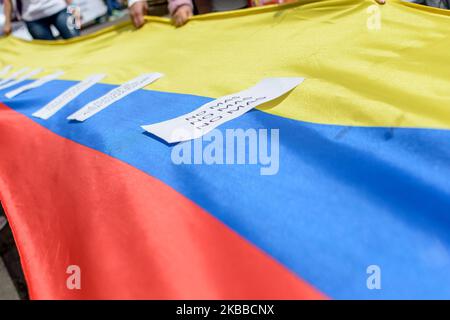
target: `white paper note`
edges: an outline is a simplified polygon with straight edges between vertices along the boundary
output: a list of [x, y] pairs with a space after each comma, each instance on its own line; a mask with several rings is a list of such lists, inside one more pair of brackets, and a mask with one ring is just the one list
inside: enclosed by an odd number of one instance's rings
[[65, 91], [45, 106], [33, 114], [34, 117], [36, 117], [47, 120], [48, 119], [60, 110], [66, 105], [75, 99], [84, 92], [103, 79], [107, 75], [103, 74], [96, 74], [90, 76], [81, 82], [71, 87]]
[[222, 97], [204, 105], [192, 112], [170, 120], [150, 125], [141, 126], [143, 129], [163, 139], [169, 143], [174, 143], [199, 138], [212, 130], [222, 124], [238, 117], [249, 111], [259, 105], [279, 97], [293, 89], [304, 81], [304, 78], [268, 78], [263, 80], [254, 86], [246, 90], [233, 94]]
[[45, 76], [26, 85], [20, 87], [16, 89], [5, 94], [6, 97], [10, 99], [26, 91], [34, 89], [39, 87], [49, 82], [58, 78], [64, 74], [64, 72], [63, 71], [59, 71], [52, 74]]
[[43, 71], [43, 69], [42, 68], [38, 68], [18, 78], [17, 79], [6, 83], [1, 86], [0, 85], [0, 90], [2, 90], [11, 87], [20, 83], [33, 77]]
[[148, 74], [144, 74], [124, 84], [119, 87], [112, 90], [105, 95], [96, 100], [92, 101], [82, 108], [73, 114], [66, 119], [72, 120], [83, 121], [89, 118], [107, 107], [115, 102], [136, 91], [148, 85], [163, 76], [162, 74], [158, 73], [152, 73]]
[[0, 70], [0, 77], [2, 77], [8, 73], [12, 68], [12, 66], [10, 65], [5, 66], [3, 69]]
[[4, 84], [14, 80], [19, 76], [28, 71], [30, 69], [28, 68], [23, 68], [19, 70], [18, 70], [8, 77], [2, 80], [0, 80], [0, 86], [4, 85]]

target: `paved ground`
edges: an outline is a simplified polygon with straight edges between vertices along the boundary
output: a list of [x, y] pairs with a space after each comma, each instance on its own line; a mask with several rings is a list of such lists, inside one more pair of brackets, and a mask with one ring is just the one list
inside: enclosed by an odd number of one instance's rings
[[84, 29], [82, 29], [81, 34], [81, 35], [85, 35], [90, 34], [110, 26], [121, 23], [125, 21], [129, 21], [130, 19], [130, 17], [127, 12], [124, 16], [117, 19], [113, 21], [109, 21], [98, 24], [92, 25]]
[[[0, 300], [5, 299], [28, 299], [28, 292], [27, 287], [21, 267], [19, 255], [13, 238], [11, 230], [7, 223], [4, 227], [0, 228]], [[0, 202], [0, 221], [5, 218], [2, 207]]]
[[2, 259], [0, 259], [0, 300], [18, 300], [19, 296], [16, 290], [11, 278], [8, 273]]
[[18, 293], [11, 277], [4, 263], [3, 257], [6, 252], [10, 250], [10, 242], [8, 241], [8, 237], [7, 232], [9, 228], [0, 203], [0, 300], [15, 300], [19, 299]]

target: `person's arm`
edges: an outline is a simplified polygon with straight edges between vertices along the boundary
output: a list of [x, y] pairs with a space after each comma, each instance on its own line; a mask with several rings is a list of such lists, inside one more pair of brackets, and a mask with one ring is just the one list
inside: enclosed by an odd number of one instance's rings
[[12, 13], [12, 5], [11, 0], [4, 0], [4, 10], [5, 22], [3, 27], [3, 31], [5, 35], [9, 35], [11, 33], [12, 29], [11, 23]]
[[132, 20], [133, 24], [136, 28], [140, 28], [145, 23], [145, 19], [144, 17], [147, 13], [148, 9], [148, 5], [146, 1], [144, 0], [129, 0], [128, 3], [131, 20]]

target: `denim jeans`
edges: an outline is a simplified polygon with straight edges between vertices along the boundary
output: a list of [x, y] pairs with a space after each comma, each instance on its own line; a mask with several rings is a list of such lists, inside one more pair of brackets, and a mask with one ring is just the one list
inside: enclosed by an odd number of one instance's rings
[[50, 28], [52, 24], [59, 32], [62, 38], [67, 39], [75, 37], [79, 35], [79, 30], [73, 28], [69, 28], [68, 23], [70, 15], [65, 9], [51, 16], [37, 20], [33, 21], [27, 21], [26, 25], [29, 32], [34, 39], [49, 40], [55, 40]]
[[114, 10], [118, 10], [122, 7], [121, 6], [117, 1], [118, 0], [106, 0], [107, 10], [108, 8], [107, 12], [108, 16], [111, 16], [113, 11]]

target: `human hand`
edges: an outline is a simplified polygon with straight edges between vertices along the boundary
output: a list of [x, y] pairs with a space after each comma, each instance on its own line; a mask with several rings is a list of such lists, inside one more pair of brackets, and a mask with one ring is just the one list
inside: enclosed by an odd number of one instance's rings
[[146, 1], [138, 1], [132, 5], [129, 9], [130, 14], [133, 25], [137, 28], [138, 28], [142, 27], [145, 23], [145, 19], [144, 17], [147, 13], [148, 9], [148, 5]]
[[188, 5], [181, 5], [175, 12], [172, 17], [173, 24], [177, 27], [179, 27], [185, 24], [193, 14], [192, 6]]
[[12, 30], [12, 27], [10, 22], [5, 22], [4, 26], [3, 27], [3, 31], [4, 35], [8, 35], [11, 34]]

